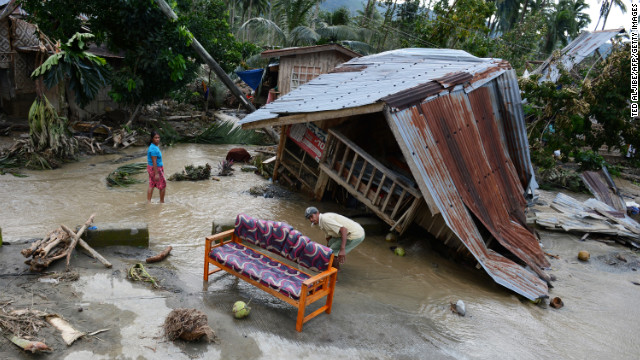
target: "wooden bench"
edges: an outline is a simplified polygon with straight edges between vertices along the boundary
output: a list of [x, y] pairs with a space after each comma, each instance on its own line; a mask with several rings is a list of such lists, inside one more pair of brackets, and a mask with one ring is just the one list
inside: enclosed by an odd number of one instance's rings
[[[324, 312], [328, 315], [331, 311], [337, 275], [337, 270], [331, 266], [334, 258], [332, 249], [312, 241], [286, 223], [256, 219], [244, 214], [239, 214], [236, 219], [235, 228], [207, 237], [204, 258], [204, 281], [207, 282], [210, 274], [223, 270], [298, 308], [296, 330], [300, 332], [304, 323]], [[293, 262], [318, 273], [314, 274], [302, 271], [272, 257], [273, 254]], [[326, 297], [326, 304], [305, 317], [305, 310], [307, 306]], [[269, 252], [268, 255], [244, 244], [243, 240]], [[210, 263], [216, 268], [209, 272]]]

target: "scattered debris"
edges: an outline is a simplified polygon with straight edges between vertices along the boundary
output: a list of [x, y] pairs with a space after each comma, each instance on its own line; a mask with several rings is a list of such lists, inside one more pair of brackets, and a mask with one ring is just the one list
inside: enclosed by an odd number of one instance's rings
[[556, 255], [546, 252], [543, 253], [548, 256], [553, 258], [558, 259], [560, 258], [559, 255]]
[[142, 263], [137, 263], [129, 269], [127, 273], [130, 280], [135, 281], [141, 281], [150, 282], [153, 288], [157, 288], [159, 287], [155, 278], [154, 278], [147, 272]]
[[163, 325], [166, 337], [172, 341], [179, 339], [190, 341], [195, 341], [204, 337], [209, 343], [216, 339], [214, 331], [209, 326], [207, 316], [202, 312], [196, 309], [174, 309], [168, 315]]
[[590, 257], [590, 256], [589, 252], [583, 250], [578, 253], [578, 259], [582, 261], [588, 261]]
[[397, 234], [392, 232], [391, 232], [386, 235], [385, 240], [389, 242], [396, 242], [397, 240]]
[[559, 309], [563, 307], [564, 305], [563, 301], [558, 297], [554, 297], [550, 302], [550, 306], [554, 308]]
[[139, 174], [145, 171], [147, 167], [147, 163], [134, 163], [132, 164], [127, 164], [119, 167], [108, 175], [106, 180], [109, 187], [119, 186], [120, 187], [125, 187], [132, 184], [141, 183], [145, 181], [136, 179], [131, 176]]
[[582, 202], [562, 193], [558, 194], [550, 206], [558, 212], [541, 212], [536, 214], [536, 223], [548, 229], [583, 233], [611, 235], [616, 236], [630, 245], [636, 248], [640, 247], [637, 241], [640, 240], [640, 225], [636, 221], [632, 219], [624, 212], [618, 211], [602, 202], [592, 199]]
[[49, 266], [52, 262], [67, 257], [66, 265], [68, 271], [71, 255], [77, 243], [108, 267], [112, 267], [110, 263], [94, 250], [85, 242], [80, 237], [86, 229], [93, 221], [95, 214], [92, 214], [78, 232], [77, 234], [64, 225], [48, 234], [45, 238], [32, 243], [30, 247], [22, 250], [21, 254], [27, 258], [32, 257], [24, 262], [29, 265], [32, 272], [41, 272]]
[[224, 160], [219, 163], [218, 167], [219, 173], [218, 171], [218, 176], [228, 176], [233, 175], [232, 171], [235, 170], [232, 168], [233, 164], [233, 160]]
[[229, 150], [226, 156], [226, 160], [228, 161], [232, 161], [236, 163], [239, 162], [248, 162], [252, 159], [250, 154], [246, 149], [242, 148], [234, 148], [230, 150]]
[[51, 315], [46, 317], [46, 321], [59, 331], [61, 332], [61, 335], [64, 341], [67, 345], [71, 345], [76, 340], [81, 337], [85, 335], [85, 333], [79, 331], [74, 328], [66, 321], [58, 315]]
[[55, 273], [48, 274], [39, 278], [40, 282], [44, 279], [49, 279], [59, 281], [66, 281], [70, 282], [79, 280], [79, 276], [78, 272], [63, 272], [59, 273], [57, 272], [53, 272]]
[[403, 247], [399, 246], [394, 249], [394, 254], [398, 256], [405, 256], [405, 251]]
[[461, 316], [465, 316], [466, 314], [466, 307], [463, 301], [461, 300], [459, 300], [455, 303], [451, 302], [450, 305], [451, 311]]
[[160, 253], [154, 256], [150, 257], [146, 259], [146, 263], [153, 263], [161, 261], [165, 259], [170, 253], [172, 249], [172, 246], [167, 246], [167, 248]]
[[235, 318], [240, 319], [247, 317], [249, 315], [251, 308], [245, 302], [241, 301], [236, 301], [233, 306], [232, 311], [234, 315]]
[[12, 334], [4, 336], [13, 343], [21, 348], [26, 351], [29, 351], [33, 353], [46, 352], [51, 352], [52, 350], [45, 343], [37, 341], [32, 341], [24, 339]]
[[206, 165], [202, 166], [187, 165], [183, 170], [172, 175], [167, 180], [174, 181], [189, 181], [208, 180], [211, 176], [211, 167], [207, 162]]

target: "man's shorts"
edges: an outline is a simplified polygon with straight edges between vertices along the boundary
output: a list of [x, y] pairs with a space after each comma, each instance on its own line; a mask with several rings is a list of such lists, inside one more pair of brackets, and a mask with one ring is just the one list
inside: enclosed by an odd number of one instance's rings
[[[335, 256], [337, 256], [340, 250], [341, 246], [342, 239], [339, 237], [334, 237], [329, 240], [328, 245], [333, 251]], [[348, 253], [361, 243], [364, 239], [366, 237], [362, 236], [361, 238], [350, 240], [348, 239], [345, 246], [345, 253]]]

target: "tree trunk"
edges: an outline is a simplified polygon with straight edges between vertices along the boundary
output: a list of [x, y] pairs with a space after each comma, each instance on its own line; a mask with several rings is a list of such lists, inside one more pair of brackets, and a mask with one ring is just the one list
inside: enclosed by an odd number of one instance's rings
[[[233, 82], [219, 65], [194, 37], [192, 40], [191, 45], [196, 52], [209, 66], [232, 93], [241, 103], [250, 114], [256, 110], [253, 105]], [[177, 16], [166, 2], [165, 0], [156, 0], [156, 2], [162, 11], [169, 19], [173, 21], [177, 20]], [[275, 142], [279, 142], [279, 137], [272, 127], [267, 127], [263, 129]]]

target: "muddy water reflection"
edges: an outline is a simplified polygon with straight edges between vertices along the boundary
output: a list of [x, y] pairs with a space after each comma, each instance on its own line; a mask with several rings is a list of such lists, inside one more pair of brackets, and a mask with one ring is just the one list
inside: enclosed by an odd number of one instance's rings
[[[574, 261], [578, 248], [590, 251], [593, 259], [612, 250], [613, 246], [591, 241], [583, 242], [565, 234], [544, 232], [543, 239], [546, 251], [560, 255], [560, 260], [551, 259], [552, 273], [558, 277], [550, 296], [561, 296], [566, 306], [562, 310], [545, 309], [522, 300], [495, 284], [480, 272], [453, 264], [432, 253], [422, 241], [406, 241], [408, 256], [402, 258], [394, 256], [382, 236], [371, 236], [351, 254], [338, 284], [336, 304], [345, 309], [353, 308], [352, 316], [371, 316], [373, 326], [383, 332], [387, 327], [379, 322], [406, 321], [401, 326], [412, 334], [410, 340], [421, 339], [458, 358], [480, 359], [495, 358], [534, 359], [635, 358], [640, 348], [635, 338], [640, 331], [640, 325], [636, 302], [639, 287], [630, 284], [632, 280], [640, 280], [637, 272], [604, 272], [599, 267]], [[16, 178], [9, 175], [0, 176], [0, 223], [5, 239], [28, 238], [42, 235], [61, 223], [71, 226], [81, 223], [92, 213], [96, 213], [96, 224], [142, 222], [149, 224], [152, 250], [159, 250], [168, 245], [175, 247], [170, 260], [188, 291], [197, 291], [201, 287], [203, 238], [211, 232], [211, 221], [232, 220], [238, 212], [247, 212], [257, 217], [284, 220], [313, 239], [322, 239], [321, 231], [311, 227], [301, 214], [308, 203], [306, 197], [295, 195], [286, 200], [251, 196], [248, 192], [250, 186], [269, 183], [251, 173], [242, 173], [237, 165], [234, 176], [216, 181], [190, 182], [169, 182], [166, 205], [157, 204], [157, 191], [152, 204], [146, 204], [146, 183], [123, 189], [110, 189], [105, 186], [105, 177], [120, 164], [113, 163], [121, 154], [89, 158], [53, 171], [27, 172], [28, 178]], [[197, 145], [177, 145], [163, 150], [166, 175], [173, 174], [189, 164], [201, 165], [207, 162], [215, 169], [231, 146]], [[460, 317], [449, 312], [449, 301], [465, 300], [468, 316]], [[422, 358], [420, 354], [407, 350], [402, 352], [412, 358]], [[169, 311], [160, 301], [156, 308], [164, 313]], [[412, 347], [399, 338], [394, 340], [399, 346]], [[322, 203], [323, 211], [332, 210], [331, 205]], [[139, 148], [127, 151], [144, 155]], [[146, 158], [140, 157], [129, 162], [142, 162]], [[384, 334], [392, 338], [397, 334]]]

